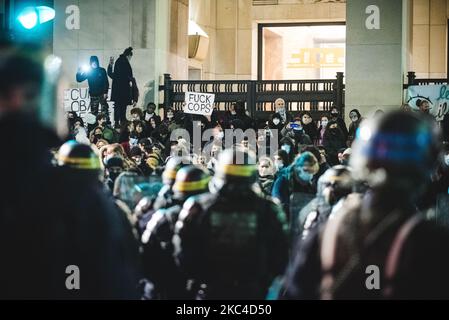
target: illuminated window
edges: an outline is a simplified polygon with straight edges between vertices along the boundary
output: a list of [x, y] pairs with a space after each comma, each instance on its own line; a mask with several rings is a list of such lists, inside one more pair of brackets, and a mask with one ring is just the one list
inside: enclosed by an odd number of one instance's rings
[[346, 26], [341, 24], [323, 25], [291, 25], [273, 24], [271, 25], [261, 25], [259, 31], [259, 78], [266, 80], [315, 79], [331, 79], [335, 78], [337, 72], [345, 72], [345, 58]]

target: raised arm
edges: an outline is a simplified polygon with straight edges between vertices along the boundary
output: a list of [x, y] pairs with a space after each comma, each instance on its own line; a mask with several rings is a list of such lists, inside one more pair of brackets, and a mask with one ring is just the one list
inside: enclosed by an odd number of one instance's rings
[[81, 82], [85, 81], [87, 78], [87, 73], [84, 72], [79, 68], [76, 74], [76, 81], [80, 83]]

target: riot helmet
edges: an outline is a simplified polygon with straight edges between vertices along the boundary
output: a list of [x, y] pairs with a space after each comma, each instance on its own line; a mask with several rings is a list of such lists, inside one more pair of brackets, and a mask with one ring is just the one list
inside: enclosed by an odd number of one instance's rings
[[177, 173], [175, 182], [173, 186], [174, 199], [179, 200], [184, 200], [191, 196], [198, 194], [204, 193], [208, 191], [208, 186], [210, 179], [209, 173], [202, 169], [196, 166], [191, 165], [181, 168]]
[[219, 155], [218, 162], [215, 168], [215, 174], [213, 180], [212, 187], [213, 191], [217, 191], [225, 185], [232, 185], [236, 188], [246, 188], [253, 185], [257, 180], [258, 170], [257, 172], [256, 158], [255, 154], [251, 151], [238, 146], [236, 146], [225, 150]]
[[80, 170], [93, 171], [97, 172], [101, 169], [100, 160], [97, 155], [89, 145], [79, 143], [73, 140], [71, 140], [63, 144], [59, 149], [57, 158], [59, 167], [62, 167]]
[[386, 187], [411, 193], [418, 191], [430, 180], [430, 175], [436, 164], [440, 150], [439, 130], [434, 121], [417, 113], [412, 113], [400, 111], [396, 111], [363, 122], [357, 132], [355, 143], [349, 165], [354, 169], [354, 177], [358, 180], [366, 180], [371, 188]]

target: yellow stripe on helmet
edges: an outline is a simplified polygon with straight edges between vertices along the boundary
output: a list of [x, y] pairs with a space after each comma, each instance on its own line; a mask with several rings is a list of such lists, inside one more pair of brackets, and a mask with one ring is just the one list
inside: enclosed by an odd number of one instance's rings
[[173, 189], [174, 191], [183, 192], [189, 192], [202, 190], [206, 189], [210, 180], [210, 176], [199, 181], [185, 182], [177, 182], [173, 185]]
[[100, 161], [98, 157], [86, 158], [64, 157], [59, 156], [58, 158], [59, 162], [74, 168], [83, 169], [101, 169]]
[[226, 165], [221, 168], [221, 172], [226, 175], [242, 177], [250, 177], [254, 174], [257, 169], [255, 165]]

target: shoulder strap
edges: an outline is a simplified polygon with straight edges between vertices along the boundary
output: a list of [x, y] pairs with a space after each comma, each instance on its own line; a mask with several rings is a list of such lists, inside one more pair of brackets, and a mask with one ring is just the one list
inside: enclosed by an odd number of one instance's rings
[[361, 198], [359, 194], [351, 194], [345, 201], [342, 206], [333, 216], [334, 218], [328, 221], [325, 226], [321, 243], [321, 258], [322, 268], [324, 272], [330, 272], [334, 265], [336, 249], [338, 234], [339, 229], [342, 223], [345, 218], [347, 213], [352, 212], [357, 208], [360, 207], [361, 202]]
[[388, 253], [385, 268], [385, 279], [387, 284], [384, 288], [383, 293], [385, 297], [390, 297], [393, 293], [394, 289], [392, 285], [392, 281], [397, 273], [402, 251], [405, 244], [409, 236], [414, 229], [423, 219], [422, 215], [416, 214], [406, 221], [401, 227], [397, 233], [395, 237]]

